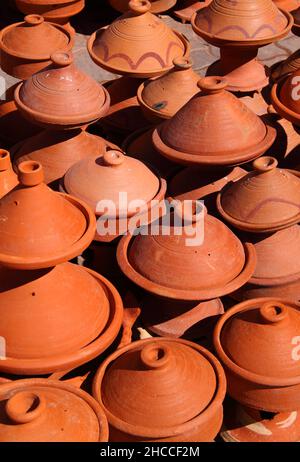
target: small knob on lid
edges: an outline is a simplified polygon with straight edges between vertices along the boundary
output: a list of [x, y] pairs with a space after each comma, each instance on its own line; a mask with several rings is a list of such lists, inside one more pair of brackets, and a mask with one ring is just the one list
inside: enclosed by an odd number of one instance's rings
[[202, 91], [203, 92], [207, 94], [213, 94], [218, 93], [224, 90], [228, 85], [226, 78], [215, 76], [211, 76], [209, 77], [205, 77], [199, 80], [198, 82], [198, 86]]
[[181, 220], [184, 219], [186, 225], [187, 222], [194, 223], [198, 222], [204, 218], [207, 213], [207, 209], [201, 201], [197, 201], [193, 200], [194, 201], [183, 201], [185, 202], [178, 201], [175, 206], [175, 213]]
[[73, 56], [71, 52], [56, 52], [52, 54], [50, 58], [53, 63], [54, 64], [60, 67], [64, 67], [68, 66], [73, 63]]
[[26, 15], [24, 19], [25, 23], [31, 26], [35, 26], [43, 23], [44, 21], [44, 17], [40, 15], [36, 14], [32, 14], [30, 15]]
[[11, 164], [9, 152], [3, 149], [0, 149], [0, 171], [4, 171], [8, 170], [11, 166]]
[[273, 170], [277, 167], [278, 163], [278, 162], [275, 158], [268, 156], [264, 156], [255, 160], [252, 165], [255, 170], [259, 172], [268, 172]]
[[269, 324], [274, 324], [282, 321], [288, 317], [288, 311], [287, 307], [283, 304], [279, 302], [273, 302], [275, 303], [266, 302], [260, 309], [260, 314], [264, 321], [268, 323]]
[[141, 351], [140, 356], [142, 362], [147, 368], [152, 369], [158, 369], [164, 367], [169, 363], [172, 356], [172, 353], [170, 349], [167, 345], [158, 342], [156, 343], [150, 343], [144, 346]]
[[42, 166], [39, 162], [33, 161], [25, 161], [21, 163], [20, 163], [18, 167], [18, 176], [20, 183], [24, 186], [34, 186], [39, 185], [39, 184], [44, 182], [44, 174]]
[[14, 423], [23, 424], [30, 422], [38, 418], [45, 411], [46, 407], [46, 402], [44, 398], [36, 393], [25, 391], [20, 391], [13, 395], [6, 403], [5, 409], [6, 413], [10, 420], [14, 422]]
[[104, 164], [108, 166], [116, 166], [120, 165], [124, 162], [125, 158], [124, 154], [120, 151], [114, 150], [109, 150], [104, 153], [103, 158]]
[[130, 0], [128, 5], [130, 10], [135, 13], [139, 15], [139, 14], [143, 14], [147, 12], [151, 9], [151, 3], [147, 0]]
[[175, 57], [173, 60], [173, 64], [175, 68], [182, 69], [190, 69], [192, 66], [192, 62], [190, 58], [182, 56], [183, 57]]

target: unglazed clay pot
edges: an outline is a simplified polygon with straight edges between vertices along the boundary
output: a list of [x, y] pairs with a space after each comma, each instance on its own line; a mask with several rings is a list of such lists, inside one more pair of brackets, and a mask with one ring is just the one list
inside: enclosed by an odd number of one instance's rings
[[128, 75], [134, 77], [145, 78], [159, 75], [171, 69], [173, 66], [172, 62], [175, 57], [179, 57], [189, 53], [190, 47], [189, 43], [185, 37], [177, 32], [172, 30], [161, 20], [150, 13], [151, 3], [147, 0], [130, 0], [129, 5], [129, 11], [115, 20], [109, 27], [100, 29], [91, 36], [88, 42], [88, 50], [93, 61], [101, 67], [111, 72], [123, 75]]
[[299, 0], [273, 0], [277, 7], [282, 10], [287, 11], [293, 11], [297, 9], [300, 5]]
[[300, 407], [300, 359], [299, 348], [300, 305], [280, 299], [272, 298], [258, 298], [241, 303], [230, 309], [221, 317], [216, 326], [214, 333], [214, 343], [217, 354], [224, 366], [227, 378], [229, 395], [237, 401], [251, 408], [273, 412], [291, 412]]
[[33, 74], [45, 68], [51, 64], [50, 56], [57, 51], [69, 52], [73, 45], [73, 40], [69, 32], [61, 26], [45, 22], [43, 17], [38, 15], [27, 15], [23, 22], [10, 25], [3, 29], [0, 34], [0, 57], [2, 70], [16, 78], [24, 80], [28, 78]]
[[253, 443], [274, 442], [299, 442], [300, 438], [300, 415], [299, 411], [286, 412], [282, 413], [268, 413], [244, 406], [229, 399], [224, 406], [224, 419], [222, 431], [220, 433], [221, 438], [226, 442], [249, 442]]
[[226, 0], [213, 0], [207, 7], [195, 13], [191, 20], [193, 30], [210, 44], [220, 47], [221, 59], [212, 65], [208, 71], [210, 75], [222, 75], [227, 77], [229, 84], [229, 90], [246, 92], [260, 89], [268, 85], [268, 78], [265, 67], [256, 59], [258, 48], [281, 39], [289, 33], [293, 24], [293, 18], [290, 13], [278, 9], [272, 0], [257, 0], [249, 2], [248, 0], [237, 0], [233, 2]]
[[276, 133], [273, 127], [264, 124], [262, 120], [242, 103], [239, 99], [227, 91], [227, 79], [219, 77], [207, 77], [197, 82], [201, 91], [196, 95], [171, 118], [156, 128], [153, 134], [153, 141], [155, 148], [170, 160], [189, 165], [197, 164], [204, 165], [235, 165], [247, 162], [258, 157], [270, 147], [275, 139]]
[[278, 163], [276, 159], [272, 157], [261, 157], [253, 162], [254, 171], [249, 173], [234, 183], [227, 184], [222, 191], [218, 194], [217, 203], [218, 210], [224, 219], [236, 228], [251, 232], [270, 232], [285, 228], [299, 222], [300, 220], [300, 179], [296, 176], [286, 170], [277, 168]]
[[81, 129], [76, 129], [72, 130], [44, 130], [37, 135], [27, 139], [23, 142], [16, 145], [12, 148], [12, 152], [14, 161], [15, 168], [23, 161], [30, 160], [39, 162], [43, 164], [45, 182], [54, 189], [58, 189], [58, 183], [70, 167], [80, 160], [86, 158], [96, 156], [102, 156], [108, 147], [118, 148], [100, 137], [89, 133]]
[[175, 16], [181, 19], [183, 23], [190, 22], [192, 17], [195, 12], [209, 5], [209, 3], [213, 0], [201, 0], [197, 1], [193, 0], [180, 0], [178, 6], [182, 6], [183, 7], [174, 11]]
[[[171, 8], [175, 5], [177, 0], [149, 0], [151, 4], [150, 12], [155, 13], [162, 13], [169, 10]], [[122, 13], [127, 12], [129, 9], [129, 0], [109, 0], [109, 4], [116, 10]]]
[[299, 86], [300, 78], [300, 68], [294, 72], [283, 77], [277, 82], [273, 86], [271, 92], [272, 105], [275, 107], [276, 112], [296, 125], [300, 126], [300, 84]]
[[273, 81], [276, 81], [287, 75], [296, 71], [300, 68], [300, 50], [296, 50], [295, 52], [290, 55], [284, 60], [274, 64], [272, 67], [272, 71], [271, 75]]
[[[125, 275], [136, 284], [151, 293], [168, 298], [182, 300], [207, 300], [228, 294], [247, 282], [254, 270], [256, 263], [256, 256], [252, 245], [248, 244], [242, 245], [236, 236], [220, 221], [202, 210], [193, 212], [191, 216], [187, 214], [183, 223], [176, 210], [174, 214], [170, 216], [166, 215], [170, 223], [167, 236], [164, 230], [164, 223], [160, 224], [154, 236], [150, 229], [148, 235], [127, 235], [122, 237], [118, 246], [117, 253], [118, 262]], [[178, 203], [174, 206], [180, 208]]]
[[18, 178], [12, 168], [9, 152], [3, 149], [0, 149], [0, 199], [4, 196], [11, 190], [17, 186], [18, 182]]
[[222, 406], [226, 389], [224, 373], [219, 363], [211, 353], [201, 346], [184, 340], [174, 339], [161, 339], [157, 338], [138, 341], [122, 348], [111, 355], [103, 362], [96, 374], [93, 385], [93, 395], [102, 406], [108, 419], [110, 432], [110, 441], [114, 442], [137, 441], [178, 441], [212, 441], [220, 429], [223, 417]]
[[8, 267], [19, 269], [28, 269], [45, 268], [70, 259], [80, 254], [92, 241], [95, 231], [95, 218], [92, 211], [85, 203], [70, 196], [55, 193], [43, 183], [43, 170], [40, 163], [32, 161], [26, 161], [18, 165], [18, 174], [20, 185], [1, 199], [0, 206], [0, 215], [6, 219], [0, 220], [0, 263]]
[[45, 379], [35, 379], [17, 380], [0, 386], [0, 442], [108, 442], [108, 423], [104, 412], [97, 402], [85, 392], [63, 382]]
[[43, 127], [55, 129], [69, 128], [77, 128], [94, 122], [107, 113], [110, 103], [110, 99], [108, 93], [105, 88], [75, 66], [71, 52], [55, 52], [51, 57], [52, 65], [34, 75], [16, 88], [15, 93], [15, 99], [17, 107], [28, 120]]
[[[121, 151], [107, 150], [102, 157], [96, 156], [79, 161], [68, 170], [64, 177], [62, 184], [62, 190], [88, 203], [98, 218], [97, 229], [95, 239], [101, 241], [110, 241], [127, 231], [131, 220], [136, 214], [140, 220], [145, 219], [145, 225], [151, 221], [152, 206], [151, 200], [163, 201], [166, 190], [166, 181], [157, 176], [139, 160], [126, 156]], [[109, 205], [108, 200], [115, 208], [106, 210]], [[111, 220], [110, 224], [111, 228], [106, 223], [107, 219]], [[119, 194], [126, 194], [126, 200]], [[101, 200], [106, 202], [101, 205]]]
[[[188, 58], [180, 57], [173, 60], [174, 68], [166, 74], [146, 81], [141, 84], [137, 91], [137, 98], [140, 105], [145, 116], [150, 122], [155, 124], [159, 123], [165, 119], [169, 119], [197, 93], [199, 92], [198, 82], [200, 77], [192, 68], [192, 61]], [[178, 90], [180, 87], [180, 93]]]

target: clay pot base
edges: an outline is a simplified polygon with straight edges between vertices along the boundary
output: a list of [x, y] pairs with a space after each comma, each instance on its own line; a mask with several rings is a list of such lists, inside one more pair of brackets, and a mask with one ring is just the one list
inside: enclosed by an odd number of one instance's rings
[[183, 5], [181, 5], [182, 1], [178, 2], [180, 4], [177, 6], [182, 6], [182, 8], [174, 11], [174, 15], [182, 21], [182, 23], [190, 22], [192, 17], [195, 12], [207, 6], [211, 3], [212, 0], [202, 0], [198, 1], [192, 0], [183, 0]]
[[224, 418], [223, 427], [220, 433], [221, 438], [226, 442], [249, 442], [253, 443], [274, 442], [300, 442], [300, 412], [296, 411], [281, 413], [269, 413], [248, 408], [230, 399], [224, 406]]

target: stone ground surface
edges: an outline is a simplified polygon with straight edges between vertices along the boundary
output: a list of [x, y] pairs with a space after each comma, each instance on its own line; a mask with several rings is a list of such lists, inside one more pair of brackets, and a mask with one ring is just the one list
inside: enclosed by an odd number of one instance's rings
[[[86, 48], [86, 42], [88, 37], [97, 29], [110, 23], [119, 13], [115, 12], [108, 4], [107, 0], [86, 0], [86, 6], [82, 13], [73, 18], [72, 23], [77, 32], [74, 50], [75, 59], [79, 67], [87, 72], [91, 76], [100, 81], [112, 78], [112, 74], [100, 68], [94, 64], [90, 58]], [[217, 59], [219, 55], [219, 50], [208, 44], [194, 33], [190, 24], [183, 24], [172, 16], [172, 12], [162, 15], [161, 18], [171, 27], [181, 32], [190, 40], [192, 50], [191, 54], [194, 69], [205, 75], [206, 68]], [[292, 34], [289, 34], [286, 38], [274, 44], [264, 47], [259, 50], [259, 57], [265, 64], [270, 65], [285, 58], [300, 47], [300, 39]], [[0, 28], [4, 27], [9, 24], [22, 20], [22, 15], [7, 6], [7, 2], [2, 0], [0, 6]], [[0, 76], [4, 76], [7, 89], [17, 81], [0, 70]]]

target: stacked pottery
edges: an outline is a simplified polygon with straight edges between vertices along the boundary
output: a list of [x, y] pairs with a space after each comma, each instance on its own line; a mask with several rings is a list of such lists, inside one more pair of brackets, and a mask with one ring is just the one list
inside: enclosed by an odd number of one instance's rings
[[[35, 73], [47, 67], [51, 62], [50, 55], [59, 50], [65, 52], [70, 51], [73, 45], [73, 40], [69, 32], [59, 25], [44, 22], [44, 18], [36, 14], [25, 16], [24, 22], [17, 23], [7, 26], [1, 31], [0, 40], [0, 57], [2, 70], [11, 76], [25, 81]], [[17, 109], [13, 98], [14, 86], [7, 91], [6, 98], [0, 105], [0, 136], [7, 144], [11, 145], [28, 137], [40, 131], [38, 127], [24, 119]]]
[[5, 217], [0, 224], [1, 306], [0, 327], [1, 337], [5, 340], [6, 354], [0, 362], [0, 371], [7, 374], [30, 375], [49, 374], [74, 368], [91, 360], [108, 348], [117, 335], [121, 326], [123, 314], [123, 306], [120, 296], [112, 284], [100, 275], [68, 261], [81, 253], [91, 242], [95, 233], [95, 216], [85, 203], [73, 197], [55, 192], [43, 183], [43, 170], [41, 164], [33, 161], [25, 161], [18, 166], [19, 184], [0, 200], [0, 216]]
[[17, 144], [13, 149], [15, 166], [25, 160], [29, 160], [41, 162], [44, 168], [46, 183], [57, 189], [59, 180], [64, 176], [69, 167], [81, 159], [96, 155], [100, 156], [104, 154], [107, 144], [103, 138], [90, 134], [85, 130], [86, 126], [96, 121], [108, 111], [110, 100], [108, 93], [103, 87], [76, 67], [71, 52], [58, 52], [51, 55], [52, 64], [47, 68], [35, 74], [16, 88], [15, 95], [16, 104], [20, 112], [27, 120], [45, 129], [38, 134], [28, 139], [23, 143]]
[[223, 429], [221, 435], [225, 441], [250, 441], [254, 442], [299, 441], [300, 436], [299, 415], [300, 403], [299, 399], [300, 377], [299, 333], [300, 321], [300, 305], [283, 299], [273, 298], [256, 298], [239, 304], [228, 310], [217, 323], [214, 334], [214, 344], [217, 354], [225, 369], [229, 394], [235, 401], [227, 404], [231, 406], [225, 417]]
[[150, 13], [151, 3], [147, 0], [132, 0], [128, 3], [129, 11], [118, 18], [107, 28], [102, 28], [95, 32], [88, 41], [88, 50], [91, 57], [97, 65], [111, 72], [125, 76], [106, 84], [109, 92], [112, 96], [112, 106], [107, 118], [100, 122], [103, 127], [110, 130], [114, 133], [129, 134], [132, 130], [141, 128], [142, 124], [147, 125], [147, 121], [143, 117], [139, 107], [136, 95], [137, 90], [143, 79], [161, 75], [173, 67], [173, 59], [186, 55], [189, 51], [189, 43], [184, 36], [168, 27], [161, 19]]
[[295, 301], [299, 300], [300, 269], [299, 262], [299, 246], [300, 228], [298, 224], [300, 220], [300, 178], [290, 171], [278, 168], [276, 159], [271, 157], [262, 157], [253, 162], [253, 171], [249, 173], [234, 183], [226, 185], [219, 194], [217, 200], [217, 207], [222, 217], [234, 227], [242, 231], [241, 239], [254, 244], [257, 256], [257, 264], [254, 272], [249, 282], [232, 296], [239, 300], [267, 296], [283, 297]]

